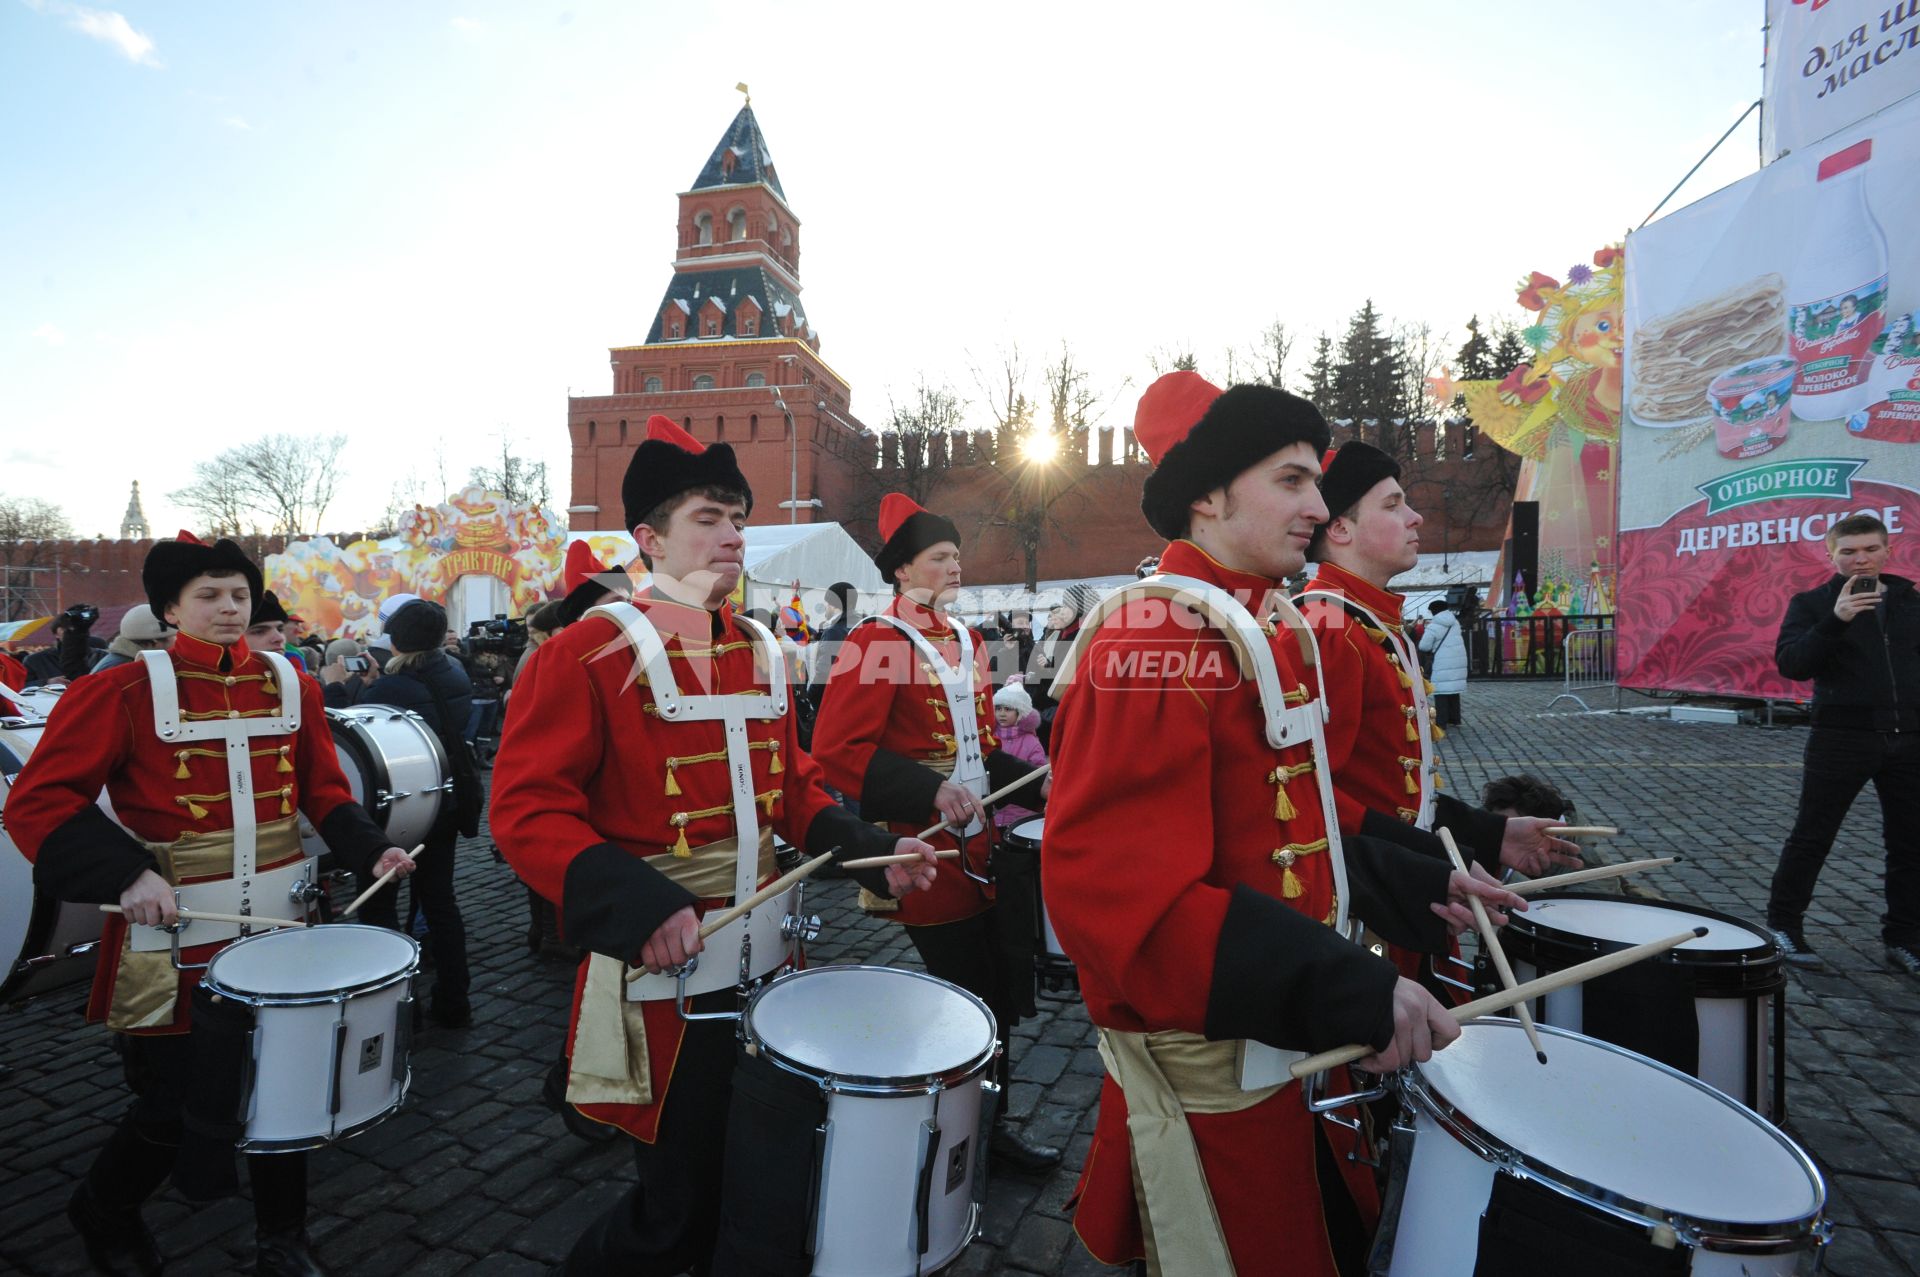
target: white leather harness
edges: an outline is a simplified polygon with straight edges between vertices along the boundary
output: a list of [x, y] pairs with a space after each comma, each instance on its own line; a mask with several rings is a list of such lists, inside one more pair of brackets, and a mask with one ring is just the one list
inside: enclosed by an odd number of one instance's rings
[[[234, 844], [232, 878], [175, 887], [178, 903], [190, 910], [290, 919], [306, 917], [307, 905], [296, 898], [295, 885], [312, 880], [317, 861], [304, 857], [263, 873], [257, 869], [257, 820], [251, 742], [258, 737], [296, 736], [301, 725], [299, 676], [282, 654], [257, 652], [273, 672], [280, 691], [280, 713], [271, 717], [237, 717], [183, 721], [179, 705], [178, 685], [169, 652], [149, 649], [139, 654], [147, 673], [154, 710], [154, 730], [163, 742], [218, 741], [224, 748]], [[177, 933], [146, 927], [130, 928], [130, 948], [136, 952], [182, 949], [234, 939], [245, 930], [240, 925], [195, 919]]]
[[[1300, 706], [1287, 707], [1272, 646], [1273, 634], [1227, 591], [1200, 579], [1174, 574], [1154, 574], [1108, 595], [1092, 610], [1059, 668], [1054, 686], [1067, 689], [1097, 628], [1125, 605], [1147, 598], [1193, 609], [1230, 640], [1242, 677], [1254, 680], [1262, 708], [1266, 741], [1273, 749], [1310, 745], [1324, 822], [1336, 898], [1334, 927], [1344, 935], [1348, 932], [1349, 890], [1324, 732], [1328, 707], [1317, 642], [1298, 611], [1278, 593], [1272, 596], [1277, 619], [1293, 633], [1306, 664], [1313, 670], [1317, 695]], [[1248, 1040], [1240, 1056], [1240, 1085], [1247, 1091], [1291, 1082], [1290, 1065], [1306, 1055]]]
[[[949, 665], [935, 645], [920, 631], [901, 618], [882, 613], [868, 620], [887, 624], [906, 635], [941, 688], [953, 730], [955, 745], [954, 765], [950, 780], [969, 789], [977, 798], [984, 798], [989, 790], [974, 701], [974, 668], [972, 640], [966, 627], [957, 621], [951, 622], [958, 646], [958, 668]], [[970, 837], [978, 834], [985, 828], [976, 803], [976, 814], [963, 832]]]
[[[723, 724], [738, 853], [733, 899], [742, 901], [757, 889], [759, 872], [759, 824], [747, 727], [750, 720], [778, 720], [786, 715], [789, 704], [783, 655], [772, 633], [752, 619], [737, 615], [734, 619], [755, 641], [768, 674], [768, 694], [683, 695], [677, 687], [663, 638], [643, 611], [627, 601], [596, 606], [585, 615], [605, 617], [618, 625], [635, 654], [637, 674], [643, 675], [663, 722], [719, 721]], [[790, 960], [792, 947], [783, 930], [791, 893], [730, 923], [704, 942], [702, 960], [685, 980], [686, 996], [725, 989], [769, 973]], [[630, 1002], [676, 998], [682, 987], [678, 976], [652, 973], [624, 986]]]
[[1311, 600], [1323, 600], [1346, 611], [1358, 612], [1372, 628], [1384, 634], [1409, 682], [1413, 703], [1415, 728], [1419, 746], [1418, 797], [1415, 826], [1423, 830], [1432, 830], [1435, 811], [1436, 794], [1433, 781], [1436, 765], [1430, 708], [1425, 679], [1415, 650], [1404, 634], [1385, 624], [1368, 608], [1348, 596], [1327, 591], [1307, 591], [1295, 599], [1296, 605]]

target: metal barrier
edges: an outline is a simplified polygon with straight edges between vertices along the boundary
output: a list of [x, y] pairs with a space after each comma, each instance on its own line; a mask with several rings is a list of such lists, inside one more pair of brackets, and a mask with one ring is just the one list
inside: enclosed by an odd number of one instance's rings
[[1471, 678], [1561, 678], [1564, 674], [1565, 643], [1569, 634], [1613, 626], [1613, 614], [1539, 614], [1519, 618], [1499, 614], [1479, 613], [1465, 624]]
[[1562, 691], [1547, 706], [1550, 711], [1560, 700], [1571, 699], [1589, 713], [1591, 708], [1579, 693], [1613, 688], [1615, 710], [1620, 709], [1620, 690], [1616, 679], [1615, 650], [1615, 629], [1610, 626], [1571, 631], [1565, 635], [1563, 646], [1564, 683]]

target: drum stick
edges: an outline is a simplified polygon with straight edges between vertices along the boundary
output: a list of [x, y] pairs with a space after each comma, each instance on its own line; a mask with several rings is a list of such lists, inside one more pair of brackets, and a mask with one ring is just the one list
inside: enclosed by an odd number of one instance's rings
[[[867, 857], [841, 862], [840, 869], [859, 869], [882, 868], [894, 865], [922, 862], [923, 858], [919, 853], [906, 853]], [[939, 859], [956, 859], [961, 854], [957, 848], [938, 849], [935, 854]]]
[[[1632, 965], [1707, 934], [1705, 926], [1588, 961], [1519, 985], [1514, 988], [1464, 1004], [1452, 1011], [1454, 1018], [1462, 1024], [1509, 1009], [1520, 1004]], [[1375, 1053], [1371, 1046], [1356, 1044], [1310, 1056], [1291, 1065], [1290, 1073], [1296, 1080], [1331, 1068], [1352, 1063]]]
[[1508, 884], [1507, 889], [1522, 897], [1552, 889], [1621, 876], [1676, 863], [1679, 857], [1660, 857], [1602, 866]]
[[[1041, 779], [1050, 773], [1051, 763], [1041, 765], [1015, 781], [993, 792], [978, 800], [982, 808], [1009, 795], [1014, 791]], [[951, 828], [951, 821], [942, 821], [919, 832], [916, 837], [923, 840]]]
[[[792, 870], [733, 906], [704, 918], [698, 934], [703, 942], [721, 929], [765, 902], [781, 895], [831, 861], [834, 853], [830, 851], [815, 857]], [[980, 800], [983, 806], [1045, 775], [1050, 769], [1050, 764], [1039, 768]], [[868, 863], [882, 864], [907, 863], [923, 859], [917, 853], [898, 856], [866, 858], [848, 863], [850, 867], [866, 867]], [[920, 832], [916, 837], [923, 840], [948, 827], [944, 821]], [[642, 967], [628, 972], [625, 979], [630, 984], [648, 974]]]
[[[275, 927], [304, 927], [308, 925], [305, 921], [258, 916], [240, 915], [194, 910], [182, 907], [176, 911], [181, 920]], [[121, 914], [125, 912], [120, 906], [112, 904], [100, 904], [99, 909], [104, 913]]]
[[[371, 897], [398, 876], [398, 866], [380, 875], [373, 883], [346, 906], [342, 913], [343, 918], [352, 916]], [[424, 843], [415, 847], [409, 856], [418, 856], [424, 849]]]
[[[1518, 983], [1498, 939], [1497, 934], [1479, 897], [1470, 894], [1467, 898], [1474, 917], [1479, 936], [1494, 964], [1504, 987], [1512, 990]], [[1540, 1064], [1547, 1064], [1547, 1058], [1531, 1014], [1522, 1002], [1515, 1007], [1516, 1017], [1526, 1033]], [[1457, 871], [1467, 875], [1468, 871], [1450, 831], [1443, 828], [1438, 833]]]
[[1618, 828], [1607, 826], [1561, 826], [1547, 828], [1544, 832], [1549, 835], [1562, 838], [1580, 836], [1606, 837], [1617, 836], [1620, 832]]

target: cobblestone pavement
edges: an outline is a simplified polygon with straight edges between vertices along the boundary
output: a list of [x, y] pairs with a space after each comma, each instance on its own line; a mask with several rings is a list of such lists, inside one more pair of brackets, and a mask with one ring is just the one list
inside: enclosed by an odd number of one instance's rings
[[[591, 1146], [573, 1137], [540, 1101], [541, 1076], [560, 1048], [571, 970], [528, 955], [523, 889], [487, 854], [485, 838], [462, 845], [459, 882], [474, 964], [475, 1027], [460, 1032], [429, 1028], [415, 1041], [413, 1092], [402, 1114], [363, 1136], [313, 1155], [311, 1231], [325, 1258], [344, 1274], [546, 1273], [631, 1177], [623, 1145]], [[1651, 885], [1668, 895], [1760, 922], [1774, 858], [1795, 806], [1805, 730], [1686, 724], [1638, 716], [1543, 714], [1557, 687], [1543, 683], [1473, 684], [1465, 698], [1466, 723], [1442, 745], [1452, 791], [1468, 796], [1490, 777], [1522, 769], [1551, 780], [1577, 802], [1582, 819], [1623, 828], [1598, 859], [1679, 852], [1688, 859]], [[1837, 1234], [1828, 1269], [1845, 1276], [1920, 1273], [1920, 1071], [1911, 1064], [1920, 986], [1885, 969], [1878, 940], [1882, 862], [1876, 804], [1864, 796], [1844, 827], [1809, 920], [1809, 940], [1830, 959], [1828, 974], [1793, 974], [1789, 991], [1789, 1126], [1827, 1173]], [[82, 1025], [77, 988], [0, 1011], [0, 1272], [61, 1275], [85, 1270], [61, 1208], [126, 1098], [105, 1031]], [[1089, 1144], [1101, 1070], [1084, 1010], [1075, 1002], [1043, 1002], [1040, 1017], [1017, 1028], [1011, 1114], [1031, 1134], [1066, 1146], [1067, 1166], [1045, 1179], [994, 1178], [981, 1236], [953, 1272], [1105, 1273], [1076, 1242], [1064, 1206]], [[239, 1271], [251, 1254], [251, 1209], [243, 1199], [192, 1212], [168, 1189], [147, 1210], [176, 1274]], [[815, 896], [829, 926], [812, 959], [915, 965], [898, 927], [859, 916], [842, 881]]]

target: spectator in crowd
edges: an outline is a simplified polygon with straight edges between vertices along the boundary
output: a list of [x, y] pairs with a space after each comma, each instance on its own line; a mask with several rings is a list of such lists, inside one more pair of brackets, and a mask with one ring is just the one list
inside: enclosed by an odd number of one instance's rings
[[117, 635], [109, 644], [106, 652], [95, 661], [90, 672], [98, 672], [137, 660], [141, 651], [169, 648], [174, 632], [157, 618], [148, 604], [141, 603], [130, 607], [122, 617]]
[[1487, 783], [1483, 790], [1482, 804], [1485, 809], [1506, 817], [1530, 817], [1564, 821], [1572, 821], [1576, 814], [1574, 804], [1548, 783], [1533, 776], [1519, 774], [1500, 777]]
[[75, 604], [56, 617], [51, 627], [55, 643], [30, 653], [24, 662], [30, 686], [63, 686], [87, 673], [98, 657], [99, 651], [107, 648], [103, 640], [95, 645], [90, 636], [91, 627], [98, 618], [98, 609], [89, 604]]
[[856, 614], [857, 590], [851, 582], [841, 581], [830, 586], [827, 592], [827, 601], [834, 613], [820, 629], [810, 654], [811, 660], [807, 693], [809, 702], [817, 708], [829, 677], [832, 664], [853, 625], [860, 619]]
[[1052, 683], [1060, 663], [1078, 635], [1083, 621], [1099, 600], [1099, 590], [1082, 582], [1068, 587], [1061, 601], [1049, 611], [1045, 630], [1035, 643], [1026, 668], [1024, 683], [1040, 716], [1039, 738], [1043, 746], [1047, 743], [1057, 699], [1052, 692]]
[[[463, 671], [449, 659], [441, 644], [446, 631], [446, 612], [437, 604], [418, 599], [398, 611], [386, 625], [396, 653], [383, 674], [367, 688], [360, 703], [390, 705], [418, 714], [439, 737], [450, 758], [465, 746], [459, 732], [470, 710], [472, 690]], [[410, 888], [412, 902], [425, 917], [436, 979], [428, 1014], [442, 1027], [461, 1028], [471, 1024], [470, 979], [463, 921], [454, 891], [457, 804], [450, 799], [444, 803], [419, 855]], [[378, 903], [386, 906], [376, 918], [385, 925], [394, 926], [393, 892], [376, 895], [364, 911], [372, 915]]]
[[509, 690], [509, 699], [512, 684], [517, 684], [534, 654], [542, 644], [561, 628], [563, 624], [561, 617], [562, 605], [559, 601], [551, 601], [543, 604], [527, 616], [528, 645], [521, 653], [515, 664]]
[[[1034, 767], [1045, 765], [1048, 757], [1037, 735], [1040, 717], [1029, 694], [1020, 682], [1014, 681], [1000, 687], [993, 695], [997, 736], [1000, 750]], [[995, 825], [1004, 830], [1037, 816], [1037, 812], [1007, 800], [997, 806], [994, 816]]]
[[1008, 678], [1023, 678], [1035, 646], [1030, 617], [1023, 609], [998, 613], [996, 619], [997, 638], [993, 642], [988, 652], [990, 670], [996, 684], [1004, 684]]
[[1888, 527], [1872, 514], [1858, 514], [1836, 521], [1826, 534], [1826, 548], [1835, 573], [1824, 584], [1792, 596], [1776, 642], [1776, 666], [1784, 678], [1813, 681], [1814, 691], [1798, 811], [1771, 882], [1767, 922], [1788, 963], [1815, 969], [1825, 963], [1807, 944], [1803, 928], [1818, 876], [1842, 821], [1862, 788], [1871, 780], [1880, 799], [1886, 859], [1886, 905], [1881, 934], [1890, 966], [1910, 976], [1920, 976], [1920, 600], [1910, 579], [1884, 572], [1889, 555]]
[[1435, 600], [1428, 605], [1430, 618], [1417, 646], [1420, 653], [1432, 653], [1431, 683], [1434, 706], [1434, 721], [1444, 726], [1461, 724], [1461, 695], [1465, 689], [1468, 670], [1465, 646], [1458, 619], [1444, 600]]
[[[473, 746], [481, 766], [490, 765], [501, 724], [503, 703], [510, 688], [512, 664], [503, 652], [483, 651], [467, 656], [465, 663], [472, 691], [472, 710], [467, 726], [467, 740]], [[447, 656], [451, 657], [458, 653], [458, 636], [448, 630]]]
[[361, 643], [349, 638], [340, 638], [327, 645], [324, 662], [320, 667], [319, 677], [322, 683], [325, 703], [328, 708], [346, 708], [359, 703], [366, 689], [381, 673]]

